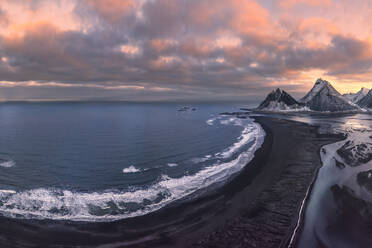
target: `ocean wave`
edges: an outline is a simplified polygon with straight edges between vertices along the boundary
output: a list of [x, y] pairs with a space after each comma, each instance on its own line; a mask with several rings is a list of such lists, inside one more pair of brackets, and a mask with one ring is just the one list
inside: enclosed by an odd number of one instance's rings
[[179, 165], [176, 163], [167, 163], [167, 166], [170, 167], [176, 167]]
[[[141, 215], [157, 209], [157, 202], [162, 201], [168, 194], [166, 190], [157, 186], [149, 189], [124, 192], [113, 191], [84, 193], [65, 190], [40, 188], [21, 192], [16, 192], [9, 190], [0, 190], [0, 211], [4, 216], [43, 219], [82, 221], [111, 221], [119, 219]], [[132, 207], [135, 205], [139, 206], [137, 210]]]
[[[255, 139], [255, 135], [258, 135], [253, 131], [259, 127], [261, 126], [257, 125], [259, 124], [253, 123], [251, 119], [241, 119], [234, 117], [230, 117], [226, 119], [219, 118], [220, 124], [225, 125], [232, 125], [239, 126], [243, 127], [243, 130], [241, 134], [237, 139], [237, 142], [236, 142], [229, 147], [220, 152], [215, 153], [214, 156], [218, 158], [226, 159], [230, 157], [234, 154], [238, 152], [242, 147]], [[212, 158], [210, 155], [203, 158], [196, 159], [195, 161], [202, 162], [206, 161]]]
[[130, 167], [126, 168], [123, 169], [123, 173], [127, 174], [128, 173], [133, 173], [140, 172], [140, 169], [138, 169], [132, 165]]
[[222, 153], [218, 154], [218, 156], [220, 156], [225, 159], [230, 157], [241, 149], [241, 147], [254, 140], [255, 138], [256, 133], [253, 131], [258, 127], [254, 125], [252, 125], [248, 126], [244, 124], [242, 120], [238, 119], [232, 122], [234, 125], [243, 126], [244, 128], [241, 134], [238, 138], [238, 141], [223, 151]]
[[205, 122], [209, 125], [213, 125], [216, 119], [215, 116], [214, 118], [209, 119]]
[[203, 157], [200, 157], [192, 158], [191, 161], [196, 164], [197, 163], [202, 163], [207, 161], [213, 158], [211, 155], [207, 155]]
[[[196, 192], [201, 189], [226, 180], [232, 175], [241, 170], [253, 157], [255, 152], [262, 144], [264, 139], [265, 133], [261, 126], [251, 120], [242, 121], [228, 119], [230, 124], [244, 125], [244, 129], [241, 136], [237, 142], [219, 155], [226, 156], [232, 152], [234, 152], [248, 140], [252, 143], [247, 150], [240, 153], [235, 159], [225, 162], [221, 162], [217, 161], [213, 164], [200, 170], [196, 173], [178, 178], [173, 178], [166, 175], [162, 175], [157, 182], [147, 188], [135, 189], [124, 191], [111, 190], [100, 192], [76, 192], [68, 190], [63, 190], [51, 188], [42, 188], [17, 192], [10, 190], [0, 190], [0, 213], [5, 216], [12, 217], [80, 221], [112, 221], [146, 214], [162, 208], [170, 203], [188, 196]], [[142, 171], [133, 166], [123, 169], [123, 173], [133, 173]], [[213, 157], [209, 155], [204, 158], [210, 158]]]
[[16, 194], [17, 192], [13, 190], [0, 190], [0, 195], [3, 194]]
[[0, 167], [9, 168], [14, 166], [17, 164], [12, 160], [8, 160], [10, 161], [6, 161], [0, 162]]

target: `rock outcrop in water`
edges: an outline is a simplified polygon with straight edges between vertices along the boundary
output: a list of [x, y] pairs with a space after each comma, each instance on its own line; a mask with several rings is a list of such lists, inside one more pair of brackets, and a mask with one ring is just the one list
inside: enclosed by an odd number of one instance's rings
[[304, 106], [298, 102], [289, 94], [283, 90], [282, 90], [278, 88], [270, 93], [263, 102], [259, 105], [257, 109], [259, 110], [272, 111], [282, 111], [295, 110], [299, 110], [299, 109]]
[[316, 111], [325, 111], [332, 112], [345, 111], [356, 110], [359, 108], [351, 103], [345, 98], [327, 81], [320, 78], [316, 82], [312, 89], [299, 101], [303, 103], [310, 109]]
[[358, 166], [366, 163], [372, 160], [372, 143], [364, 143], [356, 144], [352, 141], [347, 141], [342, 147], [337, 150], [338, 155], [343, 158], [346, 163], [351, 166]]
[[368, 192], [372, 193], [372, 170], [367, 170], [369, 171], [363, 171], [358, 173], [357, 176], [357, 181], [359, 185], [365, 188]]

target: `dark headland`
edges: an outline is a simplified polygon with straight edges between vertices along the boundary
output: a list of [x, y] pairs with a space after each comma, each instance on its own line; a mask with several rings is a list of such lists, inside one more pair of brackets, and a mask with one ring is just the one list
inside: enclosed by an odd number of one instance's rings
[[326, 135], [317, 133], [317, 128], [303, 123], [266, 117], [254, 117], [256, 121], [262, 125], [266, 133], [265, 140], [261, 148], [256, 151], [254, 159], [235, 177], [224, 186], [208, 193], [203, 197], [179, 203], [148, 215], [109, 223], [95, 223], [52, 221], [44, 220], [27, 220], [0, 218], [0, 247], [258, 247], [262, 248], [271, 247], [285, 247], [289, 241], [297, 222], [299, 209], [308, 189], [312, 183], [321, 164], [319, 154], [321, 146], [343, 139], [343, 135]]

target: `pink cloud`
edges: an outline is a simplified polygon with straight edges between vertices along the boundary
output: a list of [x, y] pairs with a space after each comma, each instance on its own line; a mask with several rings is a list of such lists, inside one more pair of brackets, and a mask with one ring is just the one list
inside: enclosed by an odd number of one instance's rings
[[299, 4], [303, 4], [311, 6], [326, 6], [328, 7], [332, 5], [332, 0], [279, 0], [279, 5], [284, 8], [289, 8]]
[[134, 12], [139, 5], [140, 1], [132, 0], [104, 0], [106, 1], [98, 0], [84, 0], [87, 5], [95, 11], [103, 18], [107, 21], [113, 24], [115, 24], [123, 17]]
[[[342, 78], [363, 78], [367, 80], [372, 73], [372, 45], [371, 30], [369, 26], [370, 12], [368, 4], [359, 2], [351, 6], [350, 2], [292, 0], [287, 0], [271, 5], [265, 0], [186, 0], [121, 0], [100, 1], [96, 0], [69, 1], [34, 1], [40, 3], [32, 8], [21, 1], [7, 1], [0, 12], [0, 55], [8, 60], [0, 62], [0, 72], [8, 80], [46, 80], [80, 82], [93, 80], [103, 84], [113, 81], [126, 85], [135, 82], [154, 82], [157, 88], [170, 84], [178, 85], [187, 82], [189, 87], [218, 87], [228, 89], [232, 87], [271, 87], [270, 82], [282, 83], [286, 81], [301, 82], [317, 76], [320, 69], [324, 75]], [[14, 68], [13, 73], [9, 73], [9, 68]]]

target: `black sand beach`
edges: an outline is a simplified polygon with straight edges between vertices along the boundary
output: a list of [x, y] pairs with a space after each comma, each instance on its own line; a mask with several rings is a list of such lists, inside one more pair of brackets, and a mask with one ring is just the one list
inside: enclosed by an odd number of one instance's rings
[[257, 151], [254, 158], [239, 174], [223, 187], [216, 190], [211, 191], [203, 197], [178, 203], [148, 215], [109, 223], [96, 223], [26, 220], [0, 218], [0, 247], [159, 247], [275, 247], [286, 246], [297, 222], [299, 209], [308, 189], [312, 182], [320, 165], [319, 151], [322, 145], [335, 142], [342, 139], [343, 135], [321, 135], [317, 133], [317, 127], [297, 122], [266, 117], [254, 117], [263, 126], [267, 135], [262, 148]]

